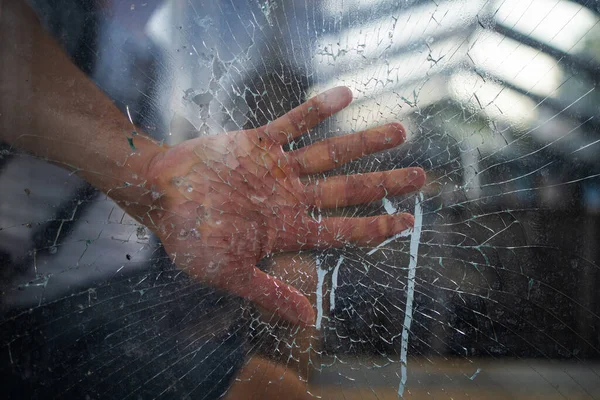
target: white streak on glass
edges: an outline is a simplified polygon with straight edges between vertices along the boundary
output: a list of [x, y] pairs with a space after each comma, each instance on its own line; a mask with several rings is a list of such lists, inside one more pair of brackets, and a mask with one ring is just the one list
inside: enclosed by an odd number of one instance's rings
[[332, 285], [330, 295], [330, 311], [333, 311], [335, 308], [335, 291], [337, 287], [338, 282], [338, 278], [339, 268], [342, 263], [345, 257], [341, 256], [340, 256], [332, 274]]
[[408, 340], [409, 332], [412, 321], [413, 301], [414, 297], [416, 269], [418, 252], [422, 226], [422, 219], [423, 213], [421, 204], [423, 200], [423, 194], [419, 193], [416, 198], [414, 214], [415, 220], [414, 229], [411, 235], [410, 248], [410, 258], [407, 283], [407, 289], [405, 315], [401, 338], [401, 353], [400, 357], [401, 365], [401, 379], [398, 391], [398, 397], [402, 399], [407, 379], [407, 358]]
[[473, 375], [468, 379], [473, 380], [478, 376], [478, 375], [481, 371], [481, 368], [477, 368], [477, 369]]
[[319, 257], [316, 257], [316, 263], [317, 273], [318, 279], [316, 292], [317, 298], [317, 312], [316, 325], [316, 329], [320, 329], [323, 315], [323, 286], [324, 280], [327, 270], [321, 268], [321, 261]]
[[393, 205], [391, 201], [384, 197], [382, 200], [383, 205], [385, 210], [389, 215], [393, 214], [397, 212], [397, 208]]
[[129, 120], [133, 126], [133, 124], [134, 124], [130, 113], [128, 105], [126, 105], [126, 109]]

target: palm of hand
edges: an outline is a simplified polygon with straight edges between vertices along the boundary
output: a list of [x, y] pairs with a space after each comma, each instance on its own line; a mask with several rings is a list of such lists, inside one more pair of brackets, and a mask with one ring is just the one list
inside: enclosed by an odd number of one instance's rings
[[307, 323], [313, 320], [312, 307], [306, 298], [295, 289], [256, 268], [257, 261], [275, 252], [318, 247], [341, 246], [348, 242], [371, 245], [412, 226], [412, 216], [404, 214], [363, 218], [313, 218], [308, 211], [315, 207], [335, 207], [368, 202], [390, 194], [399, 194], [418, 189], [424, 182], [424, 173], [419, 167], [361, 175], [333, 177], [318, 184], [302, 184], [300, 175], [326, 170], [363, 155], [396, 146], [404, 140], [404, 133], [399, 123], [331, 139], [295, 151], [283, 152], [282, 145], [349, 104], [352, 96], [346, 88], [336, 88], [315, 97], [274, 122], [257, 129], [203, 137], [185, 142], [166, 151], [153, 163], [149, 176], [159, 194], [155, 209], [150, 212], [151, 225], [178, 266], [185, 269], [200, 280], [248, 299], [290, 321]]

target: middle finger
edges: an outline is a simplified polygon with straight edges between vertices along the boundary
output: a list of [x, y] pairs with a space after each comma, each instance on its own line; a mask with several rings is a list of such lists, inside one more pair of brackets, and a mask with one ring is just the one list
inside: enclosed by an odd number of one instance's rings
[[416, 191], [424, 185], [426, 177], [423, 168], [412, 167], [388, 171], [342, 176], [329, 177], [325, 180], [320, 180], [318, 184], [312, 183], [306, 185], [305, 191], [312, 204], [320, 208], [334, 208], [366, 203], [378, 200], [386, 196], [396, 196]]
[[404, 142], [406, 138], [405, 130], [399, 122], [389, 124], [355, 133], [327, 139], [288, 153], [299, 162], [299, 174], [311, 174], [328, 170], [368, 154], [374, 153], [395, 147]]

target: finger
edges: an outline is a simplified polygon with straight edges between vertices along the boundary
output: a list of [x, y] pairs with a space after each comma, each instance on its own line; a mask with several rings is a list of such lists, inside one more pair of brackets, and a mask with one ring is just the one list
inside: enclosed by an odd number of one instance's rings
[[405, 213], [399, 214], [356, 218], [338, 217], [323, 218], [320, 222], [314, 219], [310, 219], [306, 225], [307, 232], [302, 236], [302, 240], [298, 240], [295, 242], [288, 242], [283, 251], [294, 251], [311, 248], [320, 248], [341, 247], [349, 243], [367, 246], [374, 246], [389, 237], [404, 231], [414, 226], [414, 218], [411, 214]]
[[365, 155], [392, 148], [404, 142], [406, 137], [405, 131], [402, 125], [398, 123], [393, 123], [348, 135], [330, 138], [289, 153], [299, 162], [300, 168], [299, 174], [308, 174], [325, 171], [333, 168]]
[[258, 130], [259, 135], [264, 133], [274, 140], [281, 144], [284, 144], [306, 132], [325, 119], [346, 107], [352, 101], [352, 92], [346, 87], [337, 87], [326, 91], [316, 96], [277, 119], [269, 123]]
[[314, 323], [315, 317], [313, 309], [308, 299], [296, 289], [289, 285], [267, 274], [255, 267], [249, 279], [231, 278], [223, 285], [223, 289], [239, 296], [247, 299], [269, 312], [275, 313], [291, 323], [309, 325]]
[[318, 184], [312, 183], [306, 186], [306, 193], [313, 204], [320, 208], [334, 208], [372, 202], [387, 196], [396, 196], [416, 191], [424, 185], [426, 177], [423, 169], [416, 167], [388, 171], [342, 176], [336, 176], [330, 177], [325, 180], [320, 180]]

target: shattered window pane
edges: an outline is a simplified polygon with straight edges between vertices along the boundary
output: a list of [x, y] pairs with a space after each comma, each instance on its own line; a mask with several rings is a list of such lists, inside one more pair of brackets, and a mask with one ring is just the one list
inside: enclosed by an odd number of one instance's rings
[[[31, 9], [0, 2], [2, 32], [21, 32], [2, 40], [0, 67], [0, 290], [0, 352], [3, 386], [9, 398], [294, 398], [352, 399], [437, 398], [460, 399], [600, 398], [600, 249], [600, 108], [600, 3], [594, 0], [243, 0], [27, 0], [39, 21], [14, 27], [10, 19]], [[159, 158], [156, 164], [172, 172], [168, 181], [147, 181], [138, 175], [117, 182], [110, 168], [87, 171], [69, 162], [74, 156], [94, 165], [94, 158], [144, 154], [147, 135], [164, 150], [190, 142], [189, 151]], [[60, 45], [71, 61], [120, 110], [121, 123], [107, 117], [100, 103], [88, 101], [86, 86], [53, 59], [35, 59], [50, 42], [33, 41], [36, 22]], [[76, 149], [66, 139], [56, 152], [51, 135], [65, 135], [85, 143]], [[286, 113], [324, 92], [323, 103], [311, 103], [293, 118]], [[117, 145], [103, 135], [118, 124]], [[121, 194], [139, 188], [134, 200]], [[359, 133], [349, 143], [342, 135]], [[98, 130], [85, 121], [100, 120]]]

